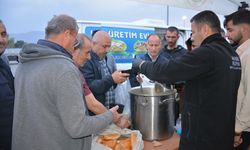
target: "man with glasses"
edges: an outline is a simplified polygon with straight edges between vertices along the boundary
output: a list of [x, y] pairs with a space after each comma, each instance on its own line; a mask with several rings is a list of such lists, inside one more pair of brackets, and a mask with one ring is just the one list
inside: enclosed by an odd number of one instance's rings
[[[78, 34], [77, 42], [74, 46], [75, 51], [74, 52], [72, 55], [73, 55], [73, 59], [75, 64], [77, 67], [81, 67], [84, 66], [85, 62], [90, 59], [91, 45], [91, 40], [84, 34]], [[109, 110], [103, 105], [103, 104], [98, 101], [90, 90], [87, 84], [83, 75], [82, 76], [82, 80], [84, 83], [83, 88], [84, 94], [86, 101], [87, 106], [90, 111], [97, 115], [105, 112]], [[114, 123], [118, 126], [122, 128], [128, 127], [130, 124], [127, 119], [123, 117], [120, 119], [119, 117], [119, 120], [113, 120]]]

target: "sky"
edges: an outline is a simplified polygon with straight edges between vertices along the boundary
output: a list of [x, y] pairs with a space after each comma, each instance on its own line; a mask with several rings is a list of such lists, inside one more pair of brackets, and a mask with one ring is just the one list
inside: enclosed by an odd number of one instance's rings
[[[48, 21], [55, 15], [62, 14], [66, 14], [71, 16], [78, 20], [105, 21], [115, 21], [130, 22], [138, 20], [145, 18], [152, 19], [158, 19], [167, 22], [167, 6], [165, 5], [147, 4], [130, 0], [0, 0], [0, 18], [5, 24], [9, 33], [11, 34], [22, 33], [33, 31], [43, 31]], [[169, 10], [169, 25], [179, 26], [190, 27], [189, 19], [198, 12], [192, 10], [170, 7]], [[182, 20], [183, 16], [187, 16], [185, 20]]]

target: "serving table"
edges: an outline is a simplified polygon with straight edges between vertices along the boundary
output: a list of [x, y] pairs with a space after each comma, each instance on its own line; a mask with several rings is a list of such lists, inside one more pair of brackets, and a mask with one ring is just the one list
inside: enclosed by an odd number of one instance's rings
[[180, 137], [175, 132], [172, 137], [168, 139], [160, 141], [157, 142], [159, 142], [163, 145], [156, 147], [153, 146], [153, 145], [152, 141], [148, 141], [144, 140], [144, 149], [142, 150], [178, 150], [179, 146]]

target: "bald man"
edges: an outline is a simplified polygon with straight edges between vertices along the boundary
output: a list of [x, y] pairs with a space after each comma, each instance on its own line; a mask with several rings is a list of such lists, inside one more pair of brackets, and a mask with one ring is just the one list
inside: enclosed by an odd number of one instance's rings
[[117, 70], [116, 69], [116, 65], [114, 59], [111, 55], [108, 54], [110, 46], [111, 46], [111, 39], [108, 33], [103, 31], [99, 31], [94, 34], [92, 41], [92, 44], [91, 59], [87, 61], [85, 65], [82, 67], [80, 69], [84, 76], [90, 89], [94, 95], [104, 106], [109, 107], [111, 103], [112, 104], [115, 103], [115, 89], [117, 85], [122, 83], [127, 80], [129, 74], [125, 73], [121, 73], [121, 71]]
[[[147, 38], [146, 46], [147, 50], [147, 53], [140, 57], [143, 60], [153, 62], [160, 62], [158, 63], [164, 62], [169, 60], [165, 57], [164, 56], [162, 52], [161, 54], [161, 41], [160, 37], [156, 34], [150, 34]], [[130, 74], [130, 79], [131, 87], [139, 86], [140, 85], [139, 82], [142, 82], [142, 78], [138, 75], [136, 74], [132, 74], [131, 76]], [[169, 86], [169, 84], [166, 85]], [[136, 57], [137, 59], [137, 56]]]

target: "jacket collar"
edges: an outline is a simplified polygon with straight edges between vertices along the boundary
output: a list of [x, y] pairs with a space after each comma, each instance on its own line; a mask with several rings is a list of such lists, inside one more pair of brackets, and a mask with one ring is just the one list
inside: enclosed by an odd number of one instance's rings
[[[94, 52], [93, 51], [92, 49], [91, 52], [91, 59], [92, 57], [95, 61], [96, 60], [100, 61], [101, 60], [99, 56]], [[107, 61], [107, 56], [105, 56], [105, 60]]]
[[72, 55], [64, 48], [60, 45], [56, 43], [46, 40], [41, 39], [39, 40], [38, 40], [37, 44], [49, 47], [53, 49], [61, 52], [66, 56], [72, 59]]
[[214, 41], [224, 41], [225, 39], [220, 35], [222, 34], [217, 33], [212, 35], [208, 36], [206, 39], [205, 38], [201, 44], [202, 45], [208, 44]]
[[244, 52], [244, 51], [248, 50], [249, 44], [250, 46], [250, 39], [247, 40], [239, 46], [236, 50], [237, 53], [240, 57]]
[[180, 51], [183, 49], [184, 49], [181, 45], [177, 45], [176, 47], [172, 49], [168, 49], [168, 45], [165, 45], [163, 51], [170, 53]]
[[[153, 62], [157, 61], [158, 58], [159, 56], [159, 54], [157, 56], [155, 60], [152, 59], [152, 56], [149, 53], [146, 53], [146, 57], [148, 57]], [[160, 53], [160, 52], [159, 52]]]

